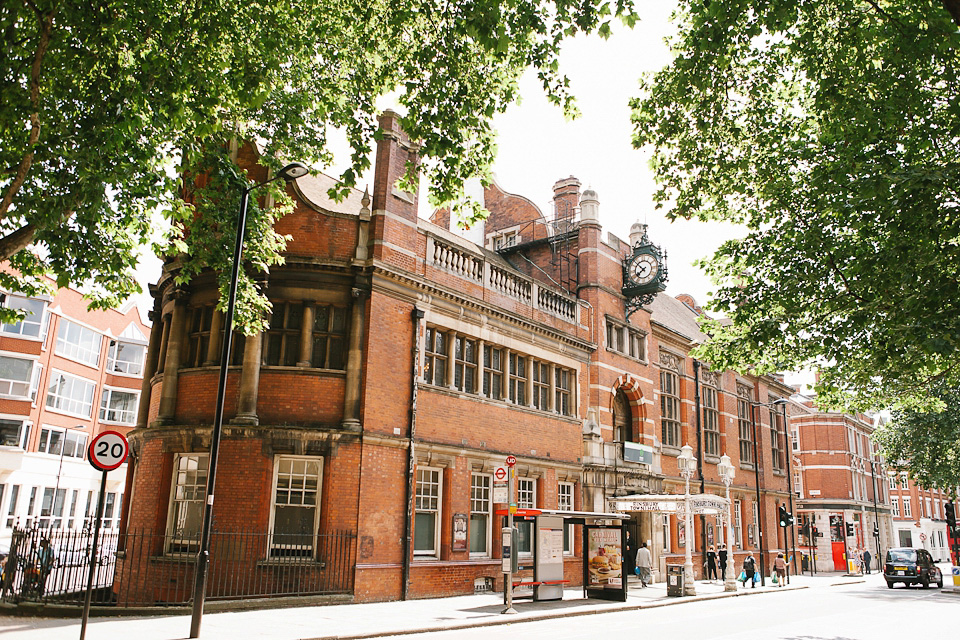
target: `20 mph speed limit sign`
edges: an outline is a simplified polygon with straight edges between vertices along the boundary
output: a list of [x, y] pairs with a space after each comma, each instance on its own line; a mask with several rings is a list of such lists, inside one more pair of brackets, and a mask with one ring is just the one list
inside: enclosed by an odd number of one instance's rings
[[124, 435], [114, 431], [104, 431], [92, 440], [88, 450], [88, 458], [92, 466], [101, 471], [111, 471], [121, 466], [126, 459], [129, 451], [129, 444]]

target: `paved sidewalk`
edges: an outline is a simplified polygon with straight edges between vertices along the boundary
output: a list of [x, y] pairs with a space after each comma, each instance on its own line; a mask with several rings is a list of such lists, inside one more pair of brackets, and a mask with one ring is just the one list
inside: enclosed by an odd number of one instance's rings
[[[566, 589], [563, 601], [547, 602], [515, 601], [516, 615], [502, 615], [502, 594], [481, 594], [435, 599], [363, 604], [349, 604], [233, 612], [205, 613], [200, 635], [203, 640], [235, 640], [243, 638], [268, 638], [277, 640], [370, 638], [408, 633], [505, 624], [524, 621], [684, 604], [696, 600], [758, 595], [791, 590], [875, 581], [878, 576], [846, 577], [839, 574], [821, 574], [817, 576], [793, 576], [790, 585], [749, 588], [738, 587], [737, 593], [725, 592], [722, 582], [696, 582], [697, 595], [692, 597], [667, 597], [664, 582], [644, 589], [631, 581], [626, 603], [582, 598], [582, 588]], [[167, 640], [185, 638], [189, 635], [190, 619], [188, 615], [131, 618], [93, 618], [88, 625], [86, 639], [91, 640], [129, 638], [133, 640]], [[80, 621], [75, 619], [25, 618], [2, 617], [0, 621], [0, 633], [17, 640], [59, 640], [79, 636]]]

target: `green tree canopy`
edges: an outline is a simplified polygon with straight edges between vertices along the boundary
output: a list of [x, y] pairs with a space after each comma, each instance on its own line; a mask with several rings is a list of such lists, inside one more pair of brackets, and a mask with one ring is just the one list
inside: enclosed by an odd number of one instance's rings
[[746, 237], [725, 243], [704, 265], [718, 286], [709, 308], [727, 315], [732, 324], [710, 323], [707, 328], [713, 339], [700, 354], [719, 368], [778, 370], [821, 369], [818, 402], [860, 408], [930, 404], [929, 386], [936, 381], [960, 383], [960, 217], [957, 204], [960, 181], [960, 34], [960, 3], [947, 0], [820, 0], [812, 1], [682, 0], [673, 63], [644, 82], [642, 96], [634, 101], [635, 145], [652, 145], [659, 203], [674, 217], [730, 220], [747, 226]]
[[907, 471], [921, 487], [943, 489], [956, 497], [955, 493], [960, 479], [960, 389], [938, 384], [934, 393], [947, 409], [939, 412], [925, 412], [909, 410], [894, 411], [892, 421], [880, 427], [874, 434], [873, 439], [880, 445], [882, 454], [892, 468]]
[[[11, 0], [0, 7], [3, 50], [0, 63], [0, 259], [9, 259], [19, 274], [0, 276], [0, 287], [34, 291], [39, 273], [52, 272], [58, 284], [85, 283], [94, 288], [99, 304], [112, 304], [138, 288], [132, 274], [137, 252], [148, 236], [150, 213], [158, 208], [181, 227], [160, 252], [186, 252], [191, 260], [180, 273], [184, 279], [203, 266], [219, 269], [229, 262], [242, 174], [225, 154], [231, 140], [255, 140], [265, 151], [265, 162], [280, 165], [285, 159], [325, 165], [331, 161], [328, 139], [332, 128], [345, 130], [352, 151], [350, 167], [341, 174], [341, 194], [365, 171], [376, 128], [376, 99], [394, 92], [406, 112], [401, 124], [420, 145], [435, 202], [462, 206], [462, 184], [468, 176], [485, 176], [494, 152], [491, 118], [516, 99], [518, 74], [534, 67], [549, 97], [571, 114], [575, 110], [557, 59], [562, 39], [582, 31], [608, 33], [610, 19], [635, 20], [631, 0], [392, 0], [308, 0], [228, 2], [217, 0], [107, 0], [97, 3], [68, 0]], [[246, 256], [260, 269], [277, 262], [285, 239], [273, 235], [271, 221], [284, 210], [266, 212], [252, 206]], [[256, 308], [267, 303], [246, 278], [240, 290], [238, 318], [250, 329], [257, 321]], [[179, 179], [207, 172], [203, 190], [184, 202]], [[195, 204], [205, 197], [218, 197], [199, 221]]]

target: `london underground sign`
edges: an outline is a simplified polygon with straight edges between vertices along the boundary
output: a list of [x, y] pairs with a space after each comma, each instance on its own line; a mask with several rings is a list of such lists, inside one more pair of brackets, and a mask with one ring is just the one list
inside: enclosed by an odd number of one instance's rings
[[118, 432], [112, 431], [104, 431], [94, 438], [88, 449], [88, 458], [91, 465], [98, 470], [106, 472], [116, 469], [124, 463], [129, 453], [129, 445], [125, 436]]

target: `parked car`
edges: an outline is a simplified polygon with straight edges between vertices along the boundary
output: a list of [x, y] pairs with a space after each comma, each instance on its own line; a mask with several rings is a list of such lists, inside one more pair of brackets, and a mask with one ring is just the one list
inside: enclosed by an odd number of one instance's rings
[[939, 589], [943, 587], [943, 577], [941, 571], [936, 565], [930, 553], [926, 549], [908, 548], [893, 548], [886, 552], [884, 568], [884, 576], [888, 588], [893, 588], [895, 583], [901, 582], [906, 585], [919, 584], [926, 588], [935, 583]]

